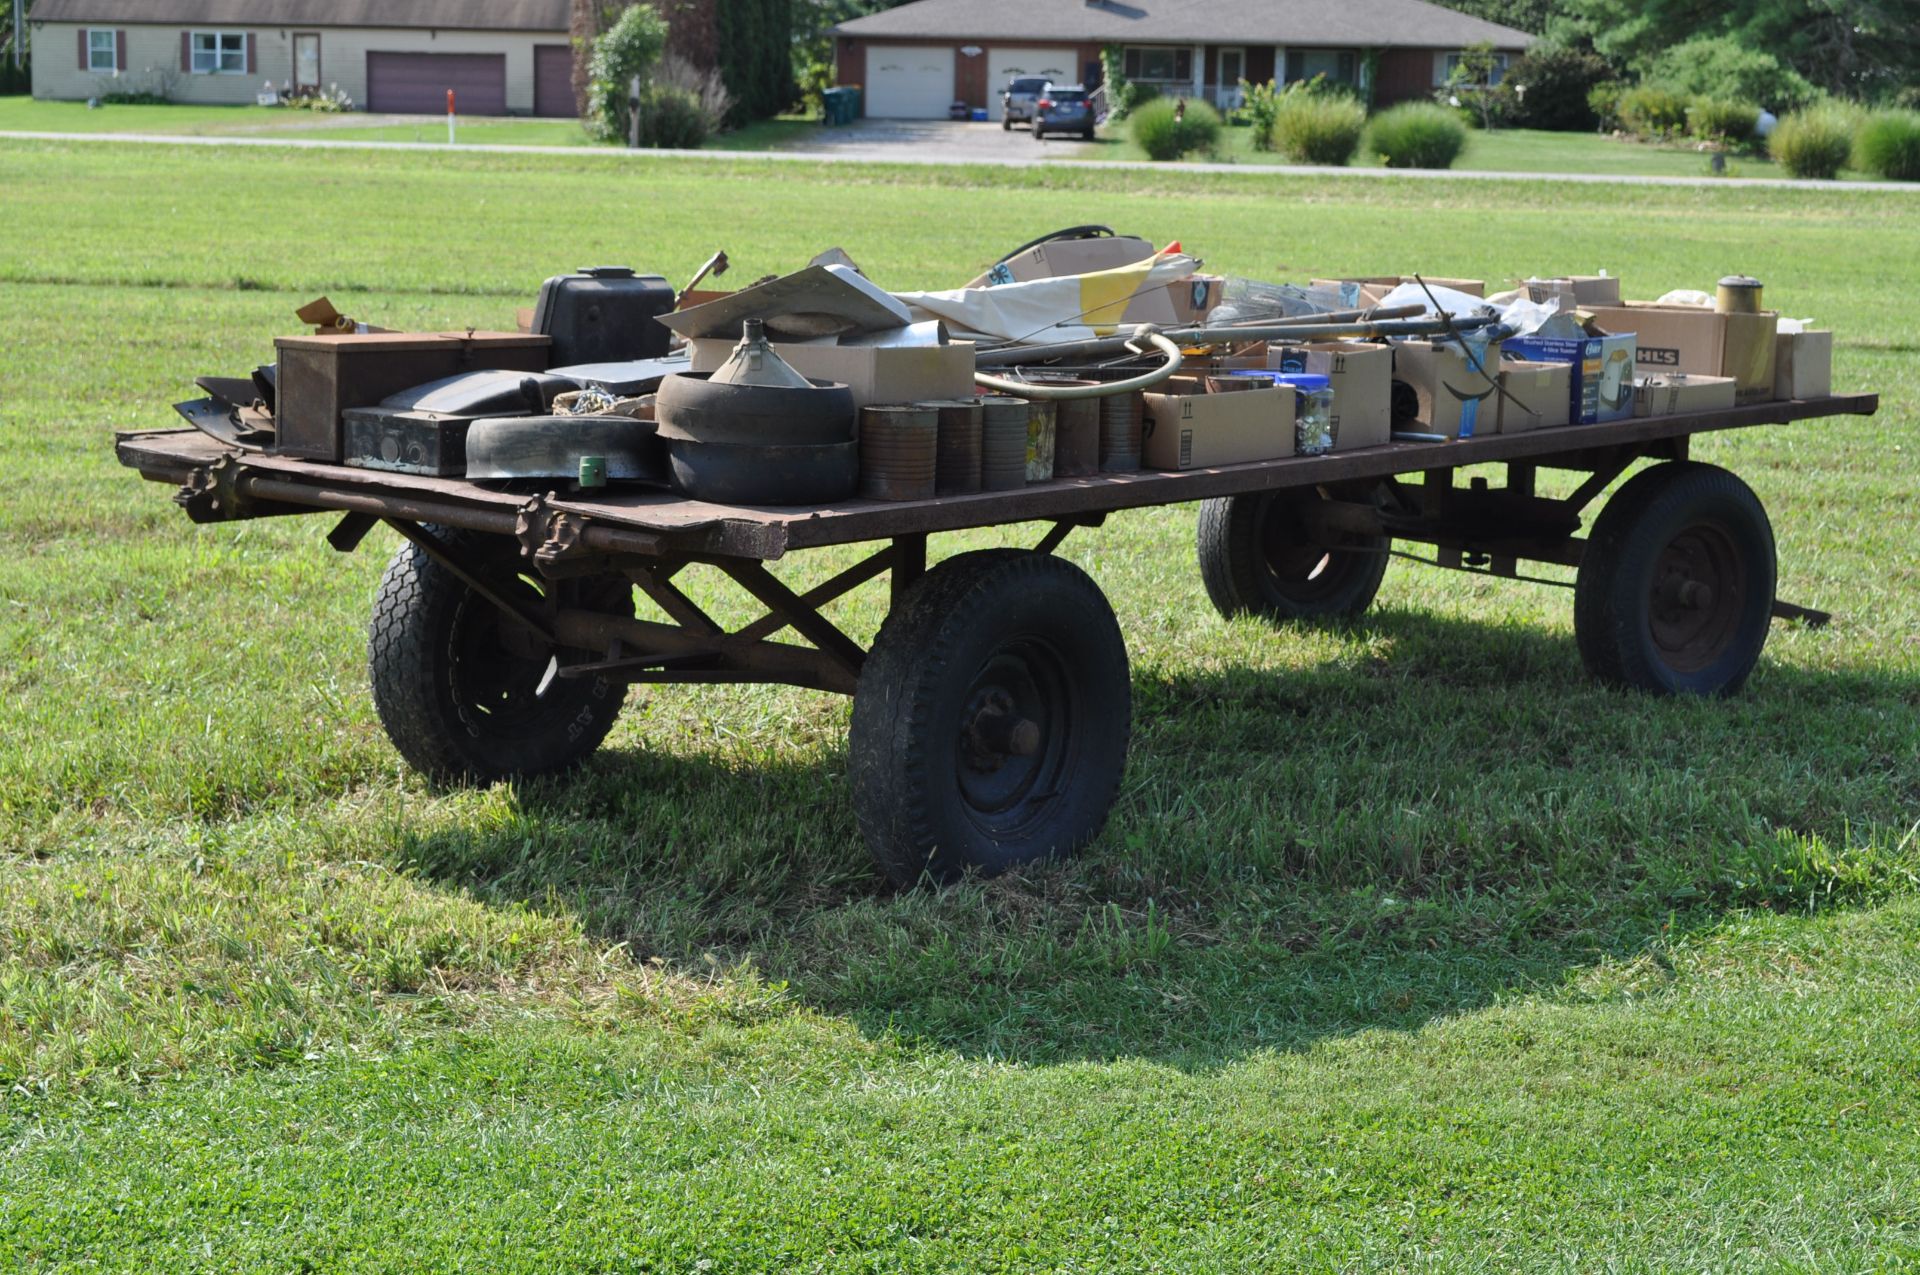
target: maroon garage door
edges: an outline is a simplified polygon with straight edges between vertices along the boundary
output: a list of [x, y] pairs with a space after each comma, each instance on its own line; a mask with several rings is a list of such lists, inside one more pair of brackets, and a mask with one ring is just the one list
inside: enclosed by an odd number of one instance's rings
[[546, 117], [568, 118], [578, 114], [572, 86], [573, 52], [568, 45], [541, 45], [534, 47], [534, 115]]
[[457, 92], [456, 111], [464, 115], [505, 115], [505, 54], [460, 54], [367, 52], [368, 110], [379, 113], [445, 114], [447, 90]]

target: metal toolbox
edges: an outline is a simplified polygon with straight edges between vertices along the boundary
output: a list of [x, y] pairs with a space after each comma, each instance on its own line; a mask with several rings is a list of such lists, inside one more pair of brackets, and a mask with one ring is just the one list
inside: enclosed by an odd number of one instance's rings
[[469, 425], [479, 417], [383, 407], [349, 408], [344, 413], [344, 462], [357, 467], [431, 476], [460, 477], [466, 472], [466, 436]]
[[277, 338], [275, 454], [337, 463], [343, 455], [343, 413], [347, 408], [370, 406], [408, 388], [462, 372], [486, 369], [538, 372], [548, 368], [550, 341], [545, 335], [472, 331], [468, 333], [386, 333], [310, 335]]
[[668, 353], [671, 332], [656, 320], [674, 309], [676, 292], [670, 283], [659, 275], [639, 275], [625, 266], [586, 267], [573, 274], [548, 278], [540, 290], [532, 325], [533, 332], [551, 337], [553, 344], [552, 366], [613, 362], [657, 358]]

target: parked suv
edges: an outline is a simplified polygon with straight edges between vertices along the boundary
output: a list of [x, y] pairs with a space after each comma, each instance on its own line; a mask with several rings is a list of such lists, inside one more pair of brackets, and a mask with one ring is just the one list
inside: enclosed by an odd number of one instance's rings
[[1095, 134], [1095, 123], [1090, 96], [1085, 88], [1078, 85], [1059, 86], [1048, 84], [1036, 103], [1031, 128], [1034, 138], [1039, 141], [1046, 132], [1076, 132], [1085, 140], [1092, 140]]
[[1010, 80], [1003, 94], [1003, 130], [1010, 130], [1014, 122], [1032, 122], [1037, 101], [1049, 82], [1043, 77], [1017, 77]]

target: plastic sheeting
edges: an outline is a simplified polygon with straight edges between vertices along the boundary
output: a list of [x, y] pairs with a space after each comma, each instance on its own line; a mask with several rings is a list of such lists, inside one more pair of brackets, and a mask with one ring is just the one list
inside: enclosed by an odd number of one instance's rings
[[1135, 297], [1191, 276], [1199, 266], [1197, 259], [1184, 253], [1166, 252], [1138, 263], [1094, 273], [1003, 284], [994, 287], [894, 293], [912, 310], [916, 320], [941, 319], [957, 334], [1024, 343], [1046, 343], [1089, 339], [1110, 335], [1123, 328], [1126, 305]]

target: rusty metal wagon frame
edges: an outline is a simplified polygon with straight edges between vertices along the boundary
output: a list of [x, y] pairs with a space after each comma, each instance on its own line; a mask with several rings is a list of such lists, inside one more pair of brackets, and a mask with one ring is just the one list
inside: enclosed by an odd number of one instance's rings
[[[1877, 411], [1877, 395], [1856, 394], [1433, 443], [1408, 443], [1184, 472], [1142, 471], [1035, 483], [1019, 490], [794, 509], [713, 505], [654, 490], [535, 493], [237, 451], [191, 429], [120, 434], [118, 459], [150, 480], [178, 485], [177, 501], [196, 523], [333, 511], [341, 515], [327, 540], [349, 553], [381, 522], [406, 538], [388, 578], [407, 560], [412, 580], [491, 612], [505, 655], [554, 656], [544, 684], [777, 683], [855, 696], [851, 771], [862, 828], [881, 866], [898, 882], [987, 870], [1076, 850], [1098, 832], [1117, 787], [1128, 721], [1124, 646], [1098, 587], [1051, 552], [1072, 532], [1128, 509], [1201, 501], [1200, 568], [1216, 607], [1282, 620], [1354, 616], [1369, 603], [1394, 542], [1430, 545], [1432, 566], [1513, 579], [1531, 562], [1576, 569], [1576, 635], [1587, 667], [1604, 680], [1647, 691], [1716, 694], [1736, 690], [1757, 658], [1770, 616], [1824, 623], [1824, 614], [1775, 599], [1772, 535], [1755, 497], [1727, 471], [1690, 462], [1690, 439], [1699, 434]], [[375, 697], [402, 753], [439, 778], [493, 779], [565, 768], [598, 746], [621, 696], [568, 700], [571, 735], [524, 766], [404, 740], [382, 700], [377, 658]], [[693, 564], [711, 565], [765, 610], [754, 621], [728, 629], [675, 582]], [[1050, 524], [1025, 551], [970, 552], [930, 566], [930, 538], [941, 533], [1025, 523]], [[888, 618], [870, 649], [861, 647], [822, 608], [885, 574], [891, 593]], [[879, 548], [820, 583], [796, 589], [769, 566], [809, 549], [879, 542]], [[1542, 468], [1585, 475], [1565, 497], [1536, 490]], [[1659, 462], [1636, 473], [1589, 524], [1587, 508], [1640, 460]], [[652, 601], [669, 622], [634, 617], [632, 588]]]

